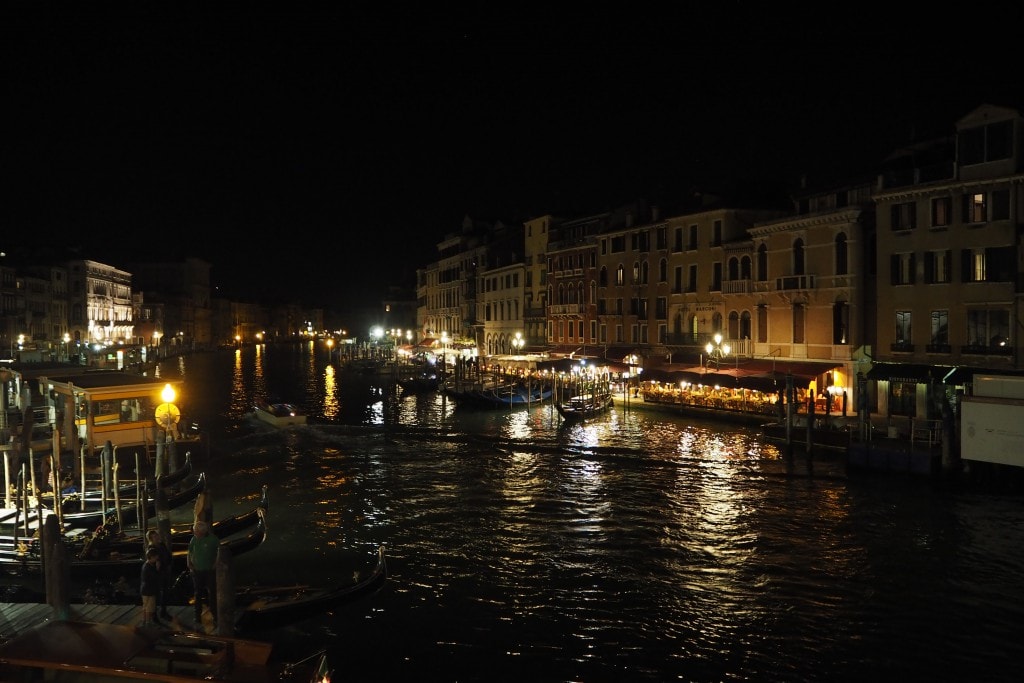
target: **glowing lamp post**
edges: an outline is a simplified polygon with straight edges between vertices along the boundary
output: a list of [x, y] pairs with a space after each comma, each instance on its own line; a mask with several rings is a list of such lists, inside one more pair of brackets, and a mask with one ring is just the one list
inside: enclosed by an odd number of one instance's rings
[[723, 338], [721, 333], [716, 333], [713, 338], [713, 343], [709, 341], [705, 348], [707, 355], [707, 360], [705, 366], [705, 373], [707, 370], [707, 366], [714, 360], [716, 367], [716, 371], [720, 369], [720, 365], [722, 358], [728, 356], [731, 349], [728, 343], [723, 343]]
[[169, 464], [172, 471], [177, 468], [174, 440], [177, 432], [177, 425], [180, 419], [180, 411], [174, 403], [176, 393], [170, 383], [167, 383], [161, 393], [161, 397], [164, 402], [156, 407], [155, 416], [158, 427], [164, 431], [164, 441], [157, 440], [155, 476], [159, 477], [165, 473], [164, 464], [164, 448], [166, 447], [168, 454]]
[[521, 351], [525, 344], [525, 340], [523, 337], [521, 332], [516, 332], [514, 337], [511, 342], [513, 355], [518, 355]]

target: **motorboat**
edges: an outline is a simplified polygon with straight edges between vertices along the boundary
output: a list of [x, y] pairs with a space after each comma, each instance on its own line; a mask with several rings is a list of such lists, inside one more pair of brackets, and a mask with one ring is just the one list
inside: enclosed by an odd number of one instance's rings
[[262, 421], [277, 427], [305, 425], [307, 421], [307, 417], [300, 407], [294, 404], [282, 402], [275, 403], [265, 402], [258, 402], [254, 409], [256, 417]]

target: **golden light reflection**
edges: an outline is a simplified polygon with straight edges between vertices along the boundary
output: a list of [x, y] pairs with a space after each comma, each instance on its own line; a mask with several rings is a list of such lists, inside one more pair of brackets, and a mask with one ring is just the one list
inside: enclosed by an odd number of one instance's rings
[[338, 388], [337, 383], [336, 371], [333, 365], [328, 365], [324, 370], [323, 414], [323, 417], [327, 419], [336, 419], [340, 414], [340, 404], [337, 393]]

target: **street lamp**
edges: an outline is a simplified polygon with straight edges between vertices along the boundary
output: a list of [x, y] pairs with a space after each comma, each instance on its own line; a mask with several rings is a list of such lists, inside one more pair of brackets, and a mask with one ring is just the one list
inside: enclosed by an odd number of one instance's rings
[[174, 444], [177, 428], [176, 426], [180, 419], [180, 409], [173, 403], [177, 395], [171, 384], [167, 383], [161, 393], [161, 397], [164, 402], [156, 407], [154, 416], [157, 424], [164, 432], [164, 442], [157, 441], [155, 476], [159, 477], [165, 473], [164, 452], [165, 447], [167, 450], [167, 456], [170, 460], [170, 471], [176, 470], [176, 455]]
[[523, 337], [521, 332], [516, 332], [514, 337], [511, 342], [514, 355], [519, 355], [519, 353], [525, 344], [525, 340]]
[[705, 348], [707, 355], [707, 360], [705, 366], [705, 372], [707, 371], [707, 367], [713, 359], [716, 364], [716, 371], [720, 369], [720, 365], [722, 358], [728, 356], [731, 349], [728, 343], [723, 343], [723, 338], [721, 333], [714, 333], [713, 342], [708, 342]]

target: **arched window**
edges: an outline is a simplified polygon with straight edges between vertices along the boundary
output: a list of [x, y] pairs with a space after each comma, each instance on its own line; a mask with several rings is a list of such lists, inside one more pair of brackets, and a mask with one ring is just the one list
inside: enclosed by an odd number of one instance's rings
[[739, 314], [735, 311], [730, 311], [728, 319], [728, 333], [727, 337], [730, 339], [739, 339]]
[[768, 277], [767, 247], [763, 242], [758, 246], [757, 253], [757, 275], [758, 281], [767, 281]]
[[804, 242], [801, 238], [797, 238], [793, 244], [793, 275], [805, 275], [805, 257]]
[[739, 260], [734, 256], [729, 257], [728, 269], [728, 277], [730, 281], [739, 280]]
[[602, 266], [599, 272], [599, 286], [604, 287], [608, 286], [608, 279], [607, 268], [604, 266]]
[[751, 259], [747, 254], [741, 258], [740, 265], [740, 279], [747, 280], [751, 279], [752, 268]]
[[659, 282], [664, 283], [668, 281], [667, 272], [668, 274], [667, 265], [667, 260], [663, 258], [659, 260]]
[[619, 264], [616, 274], [616, 285], [621, 286], [624, 284], [624, 266], [621, 264]]
[[746, 340], [751, 338], [751, 330], [752, 322], [750, 312], [745, 310], [741, 313], [740, 317], [739, 338]]
[[649, 265], [646, 260], [641, 263], [640, 284], [648, 285], [649, 279]]

